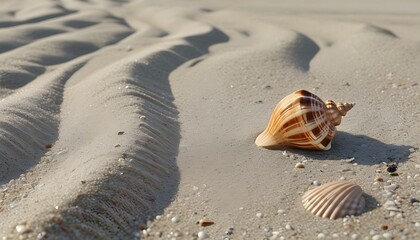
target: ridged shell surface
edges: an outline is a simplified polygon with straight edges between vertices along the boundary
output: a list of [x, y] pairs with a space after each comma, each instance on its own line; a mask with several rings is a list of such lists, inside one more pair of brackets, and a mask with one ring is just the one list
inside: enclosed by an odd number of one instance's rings
[[298, 90], [282, 99], [276, 106], [271, 116], [268, 126], [256, 139], [255, 144], [263, 147], [267, 147], [279, 145], [286, 145], [304, 149], [319, 150], [329, 150], [331, 147], [331, 142], [336, 132], [336, 126], [341, 123], [341, 117], [354, 106], [354, 104], [344, 103], [339, 103], [336, 105], [334, 101], [329, 100], [325, 103], [317, 96], [305, 90]]
[[333, 182], [330, 182], [310, 190], [303, 195], [302, 202], [305, 209], [317, 216], [332, 219], [342, 218], [346, 216], [357, 215], [362, 213], [365, 207], [365, 200], [363, 196], [363, 191], [360, 186], [348, 181], [337, 181]]

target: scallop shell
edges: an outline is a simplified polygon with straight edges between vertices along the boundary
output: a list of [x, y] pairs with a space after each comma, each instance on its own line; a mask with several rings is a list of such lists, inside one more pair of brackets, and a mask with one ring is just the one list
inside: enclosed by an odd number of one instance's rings
[[286, 145], [294, 147], [315, 150], [329, 150], [331, 147], [331, 142], [336, 132], [336, 126], [341, 123], [341, 118], [355, 105], [351, 103], [336, 103], [331, 100], [327, 100], [325, 104], [319, 97], [305, 90], [298, 90], [282, 99], [277, 105], [273, 112], [267, 128], [257, 137], [255, 144], [259, 146], [266, 147], [281, 145]]
[[365, 200], [363, 196], [363, 191], [360, 186], [348, 181], [336, 181], [334, 182], [330, 182], [310, 190], [303, 195], [302, 200], [304, 208], [317, 216], [325, 218], [334, 219], [345, 217], [345, 216], [358, 215], [362, 213], [365, 207]]

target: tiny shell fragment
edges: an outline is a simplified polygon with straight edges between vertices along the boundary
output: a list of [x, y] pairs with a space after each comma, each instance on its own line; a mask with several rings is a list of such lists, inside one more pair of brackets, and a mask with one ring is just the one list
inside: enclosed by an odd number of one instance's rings
[[198, 225], [203, 227], [210, 226], [214, 224], [214, 222], [206, 218], [203, 218], [198, 221]]

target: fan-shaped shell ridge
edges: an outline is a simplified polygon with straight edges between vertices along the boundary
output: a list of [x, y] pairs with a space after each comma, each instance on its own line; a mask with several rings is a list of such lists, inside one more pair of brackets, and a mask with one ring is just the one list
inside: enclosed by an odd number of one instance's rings
[[306, 210], [317, 216], [325, 218], [334, 219], [345, 217], [345, 216], [358, 215], [362, 213], [365, 207], [365, 200], [363, 196], [363, 191], [360, 186], [352, 182], [346, 181], [335, 181], [320, 186], [308, 191], [303, 195], [302, 200], [303, 205]]

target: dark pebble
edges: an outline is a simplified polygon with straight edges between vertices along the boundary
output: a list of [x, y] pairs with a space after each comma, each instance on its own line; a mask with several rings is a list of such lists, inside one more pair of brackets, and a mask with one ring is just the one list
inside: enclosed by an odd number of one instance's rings
[[388, 164], [387, 171], [391, 173], [392, 173], [396, 171], [397, 171], [398, 167], [397, 164], [393, 163], [389, 165]]

